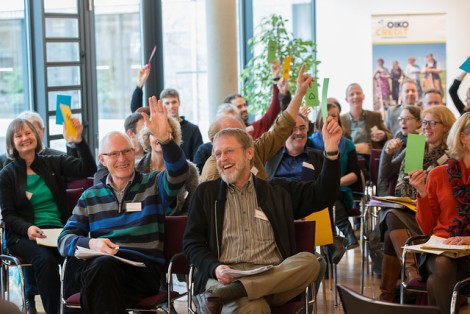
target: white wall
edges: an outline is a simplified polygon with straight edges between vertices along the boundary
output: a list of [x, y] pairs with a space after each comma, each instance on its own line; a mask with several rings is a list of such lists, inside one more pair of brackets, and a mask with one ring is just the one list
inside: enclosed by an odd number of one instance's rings
[[[346, 86], [353, 82], [357, 82], [363, 87], [366, 98], [364, 105], [366, 109], [372, 109], [372, 51], [371, 14], [401, 14], [446, 13], [446, 38], [447, 90], [452, 83], [454, 78], [462, 71], [458, 68], [470, 54], [470, 40], [468, 40], [468, 30], [470, 30], [470, 19], [467, 14], [470, 10], [470, 1], [466, 0], [373, 0], [317, 0], [317, 9], [316, 16], [318, 60], [322, 62], [319, 67], [319, 77], [330, 77], [328, 96], [338, 98], [345, 111], [349, 111], [349, 106], [344, 99]], [[470, 77], [467, 77], [462, 84], [459, 93], [463, 101], [467, 89], [470, 85]], [[452, 110], [456, 111], [448, 94], [447, 103]]]

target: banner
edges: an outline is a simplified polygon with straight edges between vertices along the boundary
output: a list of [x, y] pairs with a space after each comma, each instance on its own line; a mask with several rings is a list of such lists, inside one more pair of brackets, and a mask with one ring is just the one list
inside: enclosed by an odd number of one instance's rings
[[387, 110], [388, 106], [400, 104], [399, 86], [405, 79], [417, 82], [418, 94], [417, 102], [421, 101], [424, 91], [431, 89], [438, 89], [444, 96], [446, 89], [446, 40], [445, 36], [446, 26], [446, 14], [406, 14], [402, 15], [372, 15], [373, 71], [374, 111]]

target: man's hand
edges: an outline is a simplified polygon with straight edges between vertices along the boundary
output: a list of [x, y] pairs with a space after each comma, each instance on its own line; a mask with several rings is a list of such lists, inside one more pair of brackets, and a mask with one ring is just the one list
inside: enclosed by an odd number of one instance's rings
[[140, 113], [143, 115], [147, 128], [149, 129], [153, 136], [155, 136], [159, 142], [166, 142], [170, 139], [172, 131], [168, 121], [168, 117], [166, 108], [163, 104], [161, 100], [157, 100], [155, 96], [149, 97], [150, 118], [146, 113], [142, 112]]
[[82, 139], [83, 126], [77, 118], [73, 118], [72, 116], [72, 124], [76, 131], [76, 135], [75, 137], [67, 136], [65, 130], [65, 124], [64, 122], [64, 127], [63, 136], [67, 143], [79, 143], [83, 140]]
[[151, 69], [151, 65], [149, 64], [147, 64], [139, 70], [139, 76], [137, 86], [142, 89], [142, 88], [149, 76]]
[[328, 152], [338, 151], [338, 145], [342, 135], [342, 130], [337, 121], [332, 117], [328, 116], [323, 126], [322, 131], [322, 135], [324, 142], [325, 151]]
[[382, 130], [377, 129], [375, 130], [371, 130], [370, 136], [372, 141], [379, 142], [383, 140], [386, 136], [385, 132]]
[[227, 274], [223, 274], [222, 275], [221, 270], [226, 269], [230, 269], [230, 267], [226, 265], [219, 265], [215, 270], [215, 275], [218, 281], [224, 285], [232, 283], [236, 279], [231, 275]]
[[280, 76], [281, 68], [280, 64], [278, 60], [276, 60], [272, 62], [271, 67], [271, 71], [273, 78], [279, 78]]
[[305, 68], [305, 64], [303, 64], [300, 69], [298, 74], [297, 81], [297, 87], [296, 94], [301, 95], [302, 97], [306, 94], [308, 89], [311, 85], [313, 83], [314, 79], [309, 73], [304, 73]]
[[90, 239], [88, 244], [90, 249], [101, 252], [111, 255], [115, 255], [118, 252], [119, 246], [115, 244], [108, 239], [104, 238], [95, 238], [97, 239], [91, 238], [93, 239]]
[[287, 95], [288, 91], [288, 81], [282, 78], [277, 82], [277, 86], [279, 90], [279, 92], [283, 95]]
[[307, 106], [304, 106], [300, 108], [300, 112], [303, 116], [308, 117], [311, 111], [311, 107]]
[[402, 148], [403, 144], [402, 140], [398, 138], [396, 138], [389, 141], [385, 150], [386, 155], [390, 155], [398, 151]]
[[32, 225], [27, 229], [27, 233], [29, 240], [35, 241], [38, 238], [46, 238], [45, 234], [44, 233], [39, 227]]
[[410, 172], [409, 173], [409, 181], [410, 185], [414, 187], [421, 197], [425, 197], [427, 196], [427, 192], [425, 182], [427, 175], [426, 171], [422, 170], [415, 170]]

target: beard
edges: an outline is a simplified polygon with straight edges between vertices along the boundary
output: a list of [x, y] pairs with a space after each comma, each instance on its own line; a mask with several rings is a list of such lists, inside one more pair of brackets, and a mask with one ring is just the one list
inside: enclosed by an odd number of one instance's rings
[[224, 173], [223, 170], [223, 166], [225, 165], [221, 165], [222, 168], [218, 168], [219, 175], [221, 176], [222, 180], [228, 184], [233, 184], [239, 179], [243, 172], [243, 171], [247, 166], [247, 160], [243, 160], [241, 164], [236, 164], [231, 167], [236, 169], [236, 170], [229, 174]]

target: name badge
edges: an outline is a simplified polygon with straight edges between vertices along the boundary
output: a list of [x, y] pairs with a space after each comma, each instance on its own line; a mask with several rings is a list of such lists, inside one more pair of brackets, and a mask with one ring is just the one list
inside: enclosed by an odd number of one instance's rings
[[255, 218], [257, 218], [263, 220], [268, 221], [268, 219], [264, 213], [265, 212], [263, 212], [260, 210], [255, 210], [255, 216], [254, 214]]
[[304, 161], [302, 164], [302, 166], [308, 168], [312, 170], [315, 170], [314, 166], [311, 164]]
[[252, 172], [255, 177], [258, 173], [259, 171], [254, 165], [251, 169], [251, 174]]
[[140, 202], [135, 202], [133, 203], [126, 203], [126, 211], [129, 212], [135, 212], [143, 210]]
[[448, 160], [448, 156], [445, 154], [441, 156], [437, 161], [438, 165], [442, 165]]
[[247, 127], [246, 126], [245, 130], [248, 134], [249, 133], [253, 131], [254, 131], [254, 127], [251, 125]]

